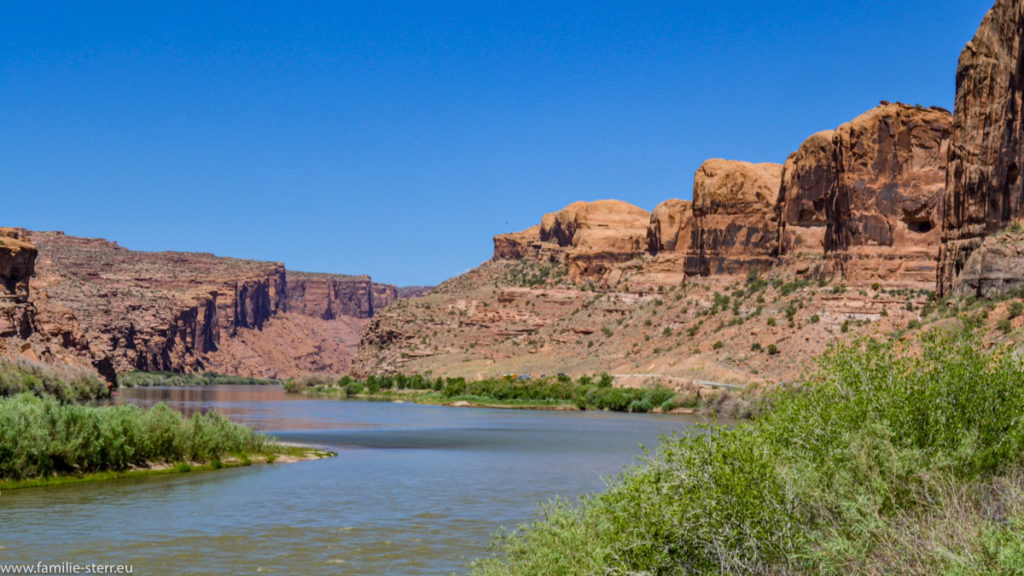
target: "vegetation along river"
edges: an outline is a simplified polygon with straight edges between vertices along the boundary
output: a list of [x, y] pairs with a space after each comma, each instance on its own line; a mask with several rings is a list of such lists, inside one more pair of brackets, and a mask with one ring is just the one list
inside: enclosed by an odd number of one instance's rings
[[458, 408], [409, 404], [323, 400], [287, 395], [277, 386], [213, 386], [201, 388], [158, 388], [123, 390], [120, 401], [148, 405], [162, 401], [186, 413], [217, 408], [235, 421], [246, 423], [287, 441], [319, 445], [338, 452], [338, 457], [323, 460], [9, 491], [0, 494], [0, 562], [131, 563], [135, 574], [311, 574], [408, 575], [461, 573], [467, 561], [487, 554], [490, 537], [502, 527], [512, 528], [537, 516], [537, 504], [558, 496], [569, 498], [603, 488], [603, 479], [613, 476], [642, 453], [639, 446], [656, 447], [658, 435], [684, 431], [694, 422], [682, 416]]

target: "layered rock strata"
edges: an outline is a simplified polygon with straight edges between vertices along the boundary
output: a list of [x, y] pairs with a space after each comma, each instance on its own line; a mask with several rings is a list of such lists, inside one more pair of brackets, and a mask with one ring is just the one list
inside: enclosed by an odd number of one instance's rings
[[[31, 357], [46, 361], [87, 361], [112, 382], [118, 373], [131, 370], [202, 371], [284, 376], [327, 367], [340, 372], [351, 361], [361, 328], [374, 312], [398, 299], [395, 286], [373, 283], [368, 276], [357, 277], [288, 273], [282, 264], [217, 257], [210, 254], [130, 251], [106, 240], [71, 237], [58, 232], [29, 232], [21, 239], [9, 236], [8, 274], [13, 291], [9, 301], [28, 310], [30, 322], [15, 323], [2, 333], [9, 353], [14, 346]], [[31, 303], [21, 304], [28, 296], [27, 275], [31, 275], [33, 259], [35, 272]], [[284, 317], [294, 307], [294, 313], [270, 326], [275, 319]]]

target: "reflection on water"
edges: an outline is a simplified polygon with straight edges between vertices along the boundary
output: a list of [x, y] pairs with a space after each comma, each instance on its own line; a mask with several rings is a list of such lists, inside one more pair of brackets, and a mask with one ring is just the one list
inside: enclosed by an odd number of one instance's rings
[[125, 390], [120, 401], [148, 405], [162, 400], [185, 413], [218, 408], [233, 419], [270, 432], [285, 440], [324, 445], [340, 452], [338, 457], [326, 460], [8, 492], [0, 496], [0, 562], [72, 561], [134, 564], [136, 574], [444, 574], [462, 570], [466, 561], [486, 554], [490, 536], [502, 526], [513, 527], [534, 517], [537, 503], [558, 495], [569, 497], [602, 488], [602, 478], [615, 474], [638, 454], [640, 444], [655, 446], [659, 434], [683, 431], [690, 425], [686, 419], [666, 416], [475, 409], [383, 403], [313, 400], [285, 394], [278, 386], [217, 387]]

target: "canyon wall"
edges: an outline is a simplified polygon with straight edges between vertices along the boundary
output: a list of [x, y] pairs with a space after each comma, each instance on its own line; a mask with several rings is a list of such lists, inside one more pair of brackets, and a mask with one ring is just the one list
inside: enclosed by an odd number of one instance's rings
[[976, 34], [961, 53], [956, 76], [956, 97], [944, 204], [942, 245], [937, 279], [939, 294], [955, 293], [985, 295], [998, 292], [1024, 281], [1024, 276], [1007, 277], [1004, 271], [1007, 267], [1024, 269], [1003, 240], [990, 249], [978, 251], [985, 239], [1007, 228], [1024, 214], [1024, 202], [1020, 174], [1024, 158], [1022, 127], [1024, 79], [1024, 5], [1017, 1], [998, 0], [983, 20]]
[[685, 261], [685, 274], [690, 275], [732, 274], [766, 269], [774, 263], [777, 232], [777, 224], [774, 208], [778, 196], [782, 165], [767, 163], [757, 164], [717, 159], [712, 159], [703, 163], [697, 171], [694, 178], [692, 212], [693, 221], [690, 244]]
[[884, 103], [834, 130], [812, 135], [786, 160], [777, 209], [780, 223], [779, 252], [784, 261], [800, 263], [805, 268], [817, 266], [822, 273], [835, 273], [852, 282], [866, 282], [880, 279], [920, 285], [933, 283], [935, 274], [951, 117], [946, 110], [893, 103]]
[[[88, 363], [113, 382], [117, 373], [134, 370], [156, 370], [186, 372], [210, 370], [249, 375], [284, 376], [329, 367], [337, 372], [346, 370], [366, 319], [398, 298], [395, 286], [373, 283], [369, 277], [288, 273], [282, 264], [217, 257], [210, 254], [169, 252], [136, 252], [102, 239], [77, 238], [58, 232], [31, 232], [10, 230], [0, 233], [0, 274], [4, 274], [7, 299], [0, 298], [0, 328], [7, 356], [19, 354], [46, 362]], [[33, 273], [31, 300], [27, 286]]]
[[29, 302], [30, 294], [30, 279], [34, 272], [37, 255], [37, 248], [24, 238], [20, 231], [10, 228], [0, 228], [0, 280], [2, 284], [0, 291], [0, 338], [19, 336], [25, 338], [33, 331], [35, 309]]

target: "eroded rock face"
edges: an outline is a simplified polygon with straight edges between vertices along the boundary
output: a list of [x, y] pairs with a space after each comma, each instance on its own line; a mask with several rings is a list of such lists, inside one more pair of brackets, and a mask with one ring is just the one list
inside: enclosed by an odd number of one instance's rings
[[377, 309], [381, 309], [398, 299], [396, 286], [373, 283], [369, 276], [353, 276], [300, 272], [287, 272], [287, 311], [326, 320], [333, 320], [344, 316], [364, 319], [372, 317]]
[[816, 133], [805, 140], [797, 151], [790, 155], [783, 167], [781, 187], [777, 206], [780, 229], [780, 254], [794, 256], [798, 254], [821, 256], [825, 252], [824, 244], [825, 232], [828, 221], [828, 206], [832, 189], [836, 182], [834, 160], [833, 130]]
[[828, 270], [837, 270], [848, 281], [885, 279], [902, 283], [931, 284], [938, 252], [941, 200], [944, 189], [951, 115], [943, 109], [914, 107], [896, 103], [884, 103], [834, 130], [813, 135], [787, 161], [783, 173], [778, 210], [780, 222], [779, 251], [786, 261], [826, 261]]
[[679, 252], [689, 251], [692, 234], [693, 215], [691, 202], [678, 199], [670, 199], [661, 203], [652, 211], [647, 232], [648, 252], [653, 255], [662, 252], [672, 251]]
[[651, 215], [647, 211], [628, 203], [615, 200], [601, 200], [592, 202], [576, 202], [557, 212], [543, 215], [541, 224], [520, 232], [494, 236], [494, 260], [513, 260], [526, 259], [565, 264], [570, 280], [575, 281], [603, 282], [611, 269], [617, 264], [629, 261], [644, 252], [647, 245], [647, 230]]
[[[105, 240], [70, 237], [58, 232], [30, 232], [29, 237], [39, 249], [32, 300], [38, 310], [28, 345], [42, 361], [84, 360], [113, 382], [117, 373], [133, 370], [202, 371], [283, 376], [295, 375], [295, 371], [345, 367], [351, 360], [361, 327], [374, 311], [398, 299], [395, 286], [373, 283], [368, 276], [312, 275], [286, 272], [283, 264], [217, 257], [210, 254], [130, 251]], [[269, 323], [291, 309], [295, 312], [266, 331]], [[299, 316], [310, 317], [318, 321], [303, 321]]]
[[26, 239], [21, 231], [11, 228], [0, 228], [0, 296], [0, 337], [10, 337], [14, 336], [27, 337], [34, 329], [34, 309], [29, 303], [30, 292], [29, 282], [34, 272], [37, 253], [36, 247]]
[[753, 270], [764, 270], [773, 264], [777, 248], [777, 218], [775, 207], [780, 188], [782, 165], [769, 163], [753, 164], [745, 162], [713, 159], [703, 163], [695, 175], [692, 209], [693, 213], [693, 226], [685, 266], [687, 275], [735, 274]]
[[627, 262], [645, 251], [647, 243], [647, 229], [651, 214], [637, 206], [617, 200], [600, 200], [592, 202], [576, 202], [555, 213], [545, 215], [541, 222], [540, 237], [542, 242], [554, 243], [568, 250], [566, 261], [569, 278], [574, 281], [599, 281], [616, 264]]
[[943, 234], [938, 275], [938, 290], [941, 295], [958, 290], [958, 279], [973, 251], [979, 247], [986, 236], [1005, 228], [1014, 220], [1024, 215], [1024, 202], [1020, 174], [1024, 159], [1024, 146], [1022, 128], [1024, 77], [1024, 4], [1010, 0], [997, 0], [994, 6], [984, 18], [975, 36], [961, 53], [957, 69], [955, 111], [950, 148], [944, 211]]
[[947, 111], [936, 108], [927, 109], [898, 104], [884, 104], [837, 128], [834, 138], [836, 183], [829, 204], [825, 249], [840, 265], [846, 278], [891, 276], [895, 274], [905, 279], [929, 282], [933, 279], [939, 239], [940, 203], [945, 184], [945, 174], [951, 118]]

